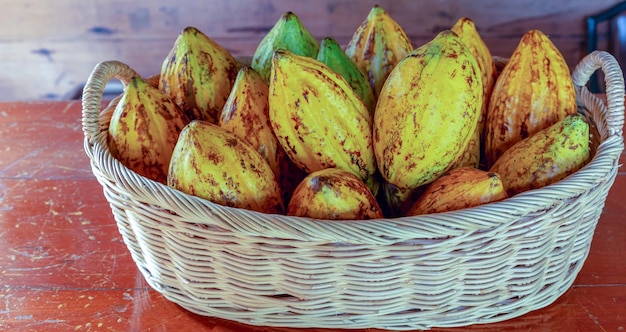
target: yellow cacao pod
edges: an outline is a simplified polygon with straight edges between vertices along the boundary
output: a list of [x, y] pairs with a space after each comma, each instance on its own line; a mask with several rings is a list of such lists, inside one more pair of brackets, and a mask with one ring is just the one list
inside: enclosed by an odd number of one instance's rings
[[141, 78], [133, 77], [126, 87], [113, 112], [108, 129], [108, 145], [113, 156], [126, 166], [141, 175], [164, 184], [166, 183], [170, 159], [180, 133], [189, 120], [185, 114], [172, 100]]
[[475, 57], [482, 76], [483, 94], [483, 99], [480, 116], [474, 133], [465, 151], [453, 167], [454, 168], [467, 166], [477, 168], [480, 166], [484, 148], [482, 145], [484, 133], [484, 126], [488, 104], [497, 75], [496, 69], [491, 52], [478, 32], [473, 21], [466, 17], [460, 17], [450, 30], [457, 34]]
[[487, 112], [487, 119], [485, 125], [485, 151], [486, 167], [489, 168], [509, 147], [577, 111], [575, 92], [568, 65], [560, 52], [545, 34], [538, 30], [530, 30], [524, 34], [516, 48], [497, 79], [493, 89]]
[[484, 204], [501, 200], [508, 197], [502, 182], [498, 174], [493, 172], [489, 172], [471, 167], [460, 167], [452, 170], [443, 175], [429, 185], [421, 196], [411, 207], [407, 213], [409, 216], [450, 211], [477, 206]]
[[194, 27], [186, 27], [179, 35], [162, 65], [159, 82], [159, 88], [187, 113], [190, 119], [199, 119], [216, 123], [222, 108], [229, 95], [233, 83], [239, 69], [239, 64], [228, 50], [224, 48], [215, 41]]
[[475, 130], [479, 118], [482, 105], [482, 85], [480, 71], [475, 58], [455, 33], [447, 30], [438, 34], [434, 39], [413, 51], [396, 66], [387, 79], [380, 94], [374, 118], [374, 149], [379, 170], [386, 181], [402, 189], [412, 189], [431, 182], [448, 170], [462, 154]]
[[214, 124], [200, 120], [194, 120], [185, 127], [181, 133], [172, 155], [167, 181], [168, 186], [191, 195], [197, 196], [222, 205], [268, 213], [281, 213], [285, 211], [278, 183], [269, 165], [257, 150], [234, 134]]
[[319, 219], [344, 220], [357, 220], [382, 218], [382, 212], [374, 196], [367, 186], [360, 179], [350, 172], [335, 168], [327, 168], [309, 174], [296, 188], [287, 209], [287, 214], [294, 216], [304, 216]]
[[578, 170], [587, 163], [590, 157], [589, 125], [581, 114], [573, 114], [523, 140], [519, 141], [504, 152], [491, 168], [490, 171], [500, 174], [508, 194], [512, 196], [521, 192], [542, 187], [562, 179]]
[[371, 9], [366, 18], [357, 29], [354, 33], [346, 48], [345, 52], [366, 75], [375, 97], [379, 95], [381, 89], [386, 79], [394, 67], [409, 53], [413, 50], [412, 42], [404, 30], [383, 8], [378, 5], [374, 5]]
[[264, 158], [269, 164], [278, 179], [281, 175], [281, 160], [286, 156], [272, 129], [269, 118], [268, 86], [260, 75], [248, 66], [243, 66], [238, 72], [235, 82], [218, 120], [218, 125], [230, 131], [253, 146]]
[[270, 122], [276, 136], [287, 154], [294, 163], [309, 173], [326, 168], [338, 168], [351, 172], [369, 185], [373, 178], [376, 168], [371, 136], [372, 120], [367, 108], [343, 77], [316, 59], [296, 55], [287, 51], [278, 51], [274, 53], [269, 86]]

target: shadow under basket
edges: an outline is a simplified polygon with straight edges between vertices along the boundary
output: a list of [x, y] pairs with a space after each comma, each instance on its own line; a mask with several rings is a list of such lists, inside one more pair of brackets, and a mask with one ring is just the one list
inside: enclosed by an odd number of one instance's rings
[[[323, 221], [305, 218], [266, 214], [223, 206], [177, 191], [130, 171], [112, 156], [107, 145], [107, 130], [113, 108], [101, 109], [101, 98], [107, 81], [114, 78], [126, 83], [137, 72], [119, 61], [104, 61], [95, 67], [84, 89], [83, 112], [84, 148], [90, 160], [93, 173], [101, 185], [123, 239], [134, 261], [150, 286], [171, 301], [196, 314], [217, 317], [253, 325], [293, 327], [344, 328], [374, 328], [402, 330], [460, 326], [506, 320], [551, 304], [571, 286], [588, 256], [595, 228], [603, 209], [608, 192], [616, 177], [623, 145], [624, 105], [624, 85], [622, 71], [612, 55], [596, 50], [581, 60], [572, 74], [580, 112], [588, 119], [594, 132], [592, 160], [580, 170], [557, 183], [522, 193], [502, 201], [462, 210], [421, 216], [359, 221]], [[584, 85], [598, 68], [604, 72], [607, 95], [607, 104], [590, 93]]]

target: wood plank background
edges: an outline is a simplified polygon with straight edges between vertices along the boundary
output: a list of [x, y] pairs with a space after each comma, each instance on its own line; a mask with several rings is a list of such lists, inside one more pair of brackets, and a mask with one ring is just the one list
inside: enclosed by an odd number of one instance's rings
[[50, 100], [67, 98], [86, 80], [94, 66], [101, 61], [114, 59], [127, 63], [143, 75], [151, 75], [158, 72], [178, 33], [186, 26], [195, 26], [236, 55], [252, 55], [261, 39], [283, 12], [290, 10], [296, 13], [311, 32], [320, 39], [331, 35], [344, 45], [367, 15], [373, 4], [378, 3], [406, 30], [416, 47], [427, 41], [441, 30], [451, 27], [459, 17], [465, 16], [474, 20], [480, 33], [494, 55], [507, 57], [515, 47], [523, 33], [530, 29], [538, 29], [547, 34], [564, 55], [572, 69], [584, 54], [584, 17], [617, 3], [617, 0], [525, 0], [515, 1], [493, 0], [366, 0], [325, 0], [307, 1], [263, 0], [256, 1], [224, 0], [181, 2], [147, 0], [125, 1], [86, 1], [58, 0], [53, 2], [0, 0], [3, 9], [0, 13], [0, 100]]

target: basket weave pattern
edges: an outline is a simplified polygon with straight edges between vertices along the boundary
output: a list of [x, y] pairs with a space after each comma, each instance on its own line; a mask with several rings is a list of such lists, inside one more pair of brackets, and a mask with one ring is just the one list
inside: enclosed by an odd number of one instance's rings
[[[149, 284], [168, 299], [197, 314], [219, 317], [256, 325], [300, 327], [382, 328], [400, 330], [458, 326], [505, 320], [551, 304], [571, 286], [587, 257], [595, 228], [609, 190], [617, 174], [619, 157], [623, 149], [624, 101], [624, 84], [621, 70], [610, 53], [596, 51], [583, 59], [572, 74], [581, 111], [589, 120], [594, 130], [594, 157], [585, 167], [558, 183], [523, 193], [503, 201], [463, 210], [422, 216], [362, 221], [324, 221], [278, 215], [270, 215], [222, 206], [179, 192], [133, 173], [112, 157], [107, 146], [107, 128], [116, 101], [101, 111], [101, 98], [106, 82], [113, 77], [126, 82], [136, 73], [125, 64], [115, 61], [101, 62], [93, 71], [84, 90], [83, 111], [84, 146], [94, 174], [102, 186], [121, 234], [137, 266]], [[606, 105], [584, 87], [592, 73], [600, 67], [605, 73], [607, 96]]]

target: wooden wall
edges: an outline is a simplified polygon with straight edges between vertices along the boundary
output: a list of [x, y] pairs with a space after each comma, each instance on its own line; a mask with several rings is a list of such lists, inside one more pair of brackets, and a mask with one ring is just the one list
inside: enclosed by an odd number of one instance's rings
[[162, 62], [179, 32], [186, 26], [195, 26], [237, 55], [252, 55], [259, 41], [285, 10], [290, 10], [296, 13], [311, 32], [318, 37], [333, 36], [341, 43], [346, 43], [366, 16], [374, 3], [381, 5], [407, 32], [417, 47], [431, 38], [439, 31], [448, 28], [462, 15], [474, 20], [481, 34], [494, 55], [509, 56], [523, 33], [530, 29], [539, 29], [548, 35], [573, 67], [584, 54], [584, 17], [618, 2], [614, 0], [524, 0], [516, 1], [494, 0], [320, 0], [311, 1], [261, 0], [256, 1], [230, 0], [192, 1], [137, 0], [83, 1], [68, 0], [44, 1], [24, 1], [0, 0], [3, 9], [0, 13], [0, 100], [64, 99], [85, 81], [97, 62], [113, 59], [123, 61], [145, 76], [158, 73]]

